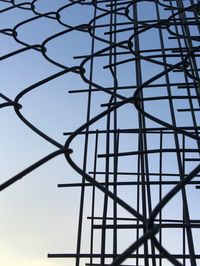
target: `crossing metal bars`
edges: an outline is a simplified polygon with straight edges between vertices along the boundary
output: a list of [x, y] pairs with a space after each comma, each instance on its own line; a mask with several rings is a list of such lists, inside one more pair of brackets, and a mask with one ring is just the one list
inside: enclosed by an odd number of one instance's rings
[[[58, 72], [21, 90], [13, 100], [0, 93], [0, 97], [5, 101], [0, 106], [14, 108], [17, 117], [36, 134], [54, 146], [56, 150], [0, 185], [1, 191], [13, 184], [58, 155], [65, 157], [67, 166], [72, 168], [81, 176], [81, 182], [72, 182], [57, 185], [60, 188], [79, 190], [80, 194], [76, 247], [74, 254], [67, 251], [57, 254], [48, 254], [49, 258], [67, 259], [74, 258], [74, 265], [100, 266], [107, 265], [143, 265], [147, 266], [188, 265], [196, 266], [200, 264], [199, 234], [200, 224], [199, 203], [200, 173], [199, 157], [200, 147], [199, 137], [200, 123], [200, 81], [199, 77], [200, 65], [200, 2], [196, 0], [71, 0], [48, 2], [44, 0], [23, 1], [9, 0], [1, 0], [0, 16], [19, 9], [28, 16], [13, 27], [0, 29], [0, 33], [9, 37], [19, 44], [21, 48], [1, 56], [0, 62], [29, 50], [37, 51], [51, 64], [59, 68]], [[66, 141], [63, 145], [44, 133], [22, 115], [23, 104], [19, 104], [25, 95], [37, 88], [70, 73], [75, 73], [84, 83], [86, 87], [69, 90], [69, 98], [73, 94], [77, 96], [84, 94], [86, 99], [85, 122], [72, 133], [66, 127]], [[64, 29], [51, 35], [40, 42], [32, 44], [21, 38], [19, 32], [41, 18], [54, 21]], [[59, 54], [59, 37], [66, 41], [66, 51], [75, 44], [74, 39], [70, 41], [72, 33], [77, 33], [76, 43], [80, 48], [90, 45], [88, 54], [71, 54], [73, 62], [61, 62], [48, 51], [51, 44]], [[78, 163], [73, 155], [78, 153], [72, 147], [72, 143], [79, 138], [84, 151], [79, 153], [83, 161]], [[50, 12], [43, 12], [41, 7], [51, 5], [55, 2], [54, 10]], [[83, 35], [89, 40], [87, 44], [82, 39]], [[87, 229], [87, 236], [82, 233]]]

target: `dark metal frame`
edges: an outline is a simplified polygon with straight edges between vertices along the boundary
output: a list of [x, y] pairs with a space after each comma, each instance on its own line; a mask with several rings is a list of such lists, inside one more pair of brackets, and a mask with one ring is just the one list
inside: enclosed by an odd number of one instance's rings
[[[31, 130], [56, 147], [56, 151], [37, 162], [0, 185], [1, 191], [11, 185], [48, 161], [59, 155], [64, 155], [68, 164], [83, 178], [81, 183], [58, 184], [60, 188], [80, 188], [80, 202], [76, 249], [76, 253], [48, 254], [48, 258], [75, 258], [75, 265], [80, 266], [82, 257], [88, 259], [87, 265], [120, 265], [127, 260], [127, 265], [191, 265], [195, 266], [200, 264], [200, 254], [194, 240], [195, 233], [193, 228], [200, 228], [200, 221], [191, 217], [189, 202], [192, 192], [188, 192], [188, 187], [195, 190], [200, 188], [199, 141], [200, 81], [199, 77], [200, 35], [200, 2], [193, 0], [182, 1], [178, 0], [111, 0], [76, 1], [70, 0], [56, 11], [42, 14], [37, 9], [37, 0], [17, 4], [16, 0], [0, 0], [9, 4], [8, 8], [0, 10], [0, 14], [19, 8], [35, 15], [29, 19], [21, 22], [11, 29], [0, 29], [0, 33], [8, 35], [25, 47], [16, 51], [0, 57], [0, 61], [32, 49], [42, 54], [46, 60], [60, 68], [59, 72], [40, 81], [23, 90], [12, 100], [0, 93], [0, 97], [6, 101], [0, 107], [12, 106], [17, 115]], [[80, 76], [87, 86], [83, 89], [72, 90], [68, 93], [87, 93], [87, 113], [85, 123], [73, 132], [64, 132], [67, 139], [64, 145], [49, 137], [29, 122], [22, 114], [20, 101], [23, 96], [36, 88], [72, 71]], [[82, 61], [79, 66], [69, 67], [53, 60], [48, 53], [47, 44], [53, 40], [73, 31], [85, 32], [91, 40], [91, 53], [87, 55], [74, 56], [74, 60], [78, 59]], [[17, 32], [19, 28], [41, 17], [52, 18], [67, 29], [50, 37], [40, 44], [30, 45], [19, 39]], [[94, 17], [87, 23], [75, 26], [70, 26], [64, 22], [61, 12], [77, 5], [94, 7]], [[96, 61], [100, 57], [105, 63], [103, 68], [111, 74], [113, 85], [105, 87], [95, 81], [94, 69], [99, 67]], [[163, 243], [166, 232], [170, 232], [170, 228], [181, 231], [182, 236], [176, 254], [167, 249]], [[83, 136], [84, 155], [82, 165], [77, 165], [72, 158], [71, 142], [79, 136]], [[89, 217], [91, 232], [89, 237], [90, 247], [87, 253], [82, 252], [82, 234], [84, 223], [85, 208], [91, 212]], [[91, 115], [93, 95], [98, 93], [107, 94], [109, 98], [108, 102], [99, 103], [104, 110], [94, 117]], [[127, 120], [132, 119], [138, 126], [127, 128], [121, 128], [119, 114], [127, 105], [134, 110]], [[182, 211], [182, 216], [178, 219], [168, 218], [163, 210], [172, 200]], [[122, 252], [118, 252], [121, 240], [119, 230], [125, 231], [129, 230], [132, 235], [132, 244]], [[118, 71], [121, 66], [134, 76], [132, 84], [121, 85]], [[142, 9], [147, 5], [152, 5], [156, 15], [154, 19], [145, 20], [141, 19]], [[141, 48], [144, 43], [142, 36], [150, 31], [155, 33], [155, 48], [148, 48], [148, 39], [145, 48]], [[158, 109], [158, 116], [151, 114], [150, 108], [161, 103], [167, 104], [167, 120], [163, 119], [162, 110]], [[132, 158], [134, 164], [133, 171], [121, 170], [120, 160], [125, 157]], [[123, 187], [127, 188], [127, 194], [132, 190], [136, 200], [132, 205], [124, 200], [119, 191]], [[127, 136], [132, 136], [133, 142], [137, 142], [137, 150], [122, 150], [121, 146], [126, 140]], [[171, 156], [176, 156], [176, 166], [172, 173], [166, 169]], [[160, 69], [157, 73], [148, 77], [148, 69], [144, 67], [145, 63]], [[91, 196], [91, 205], [86, 207], [85, 196], [90, 190]], [[104, 119], [106, 128], [98, 128], [95, 123]], [[103, 192], [103, 200], [100, 205], [98, 201], [98, 191]], [[121, 216], [120, 206], [127, 212], [127, 216]], [[94, 237], [97, 230], [101, 232], [99, 241]], [[100, 242], [99, 253], [95, 251], [96, 242]], [[190, 114], [190, 119], [184, 121], [184, 113]], [[99, 217], [95, 215], [97, 209], [103, 208]], [[103, 43], [102, 49], [96, 50], [97, 43]], [[157, 141], [157, 148], [150, 148], [153, 141]], [[94, 156], [92, 164], [88, 161], [89, 154]], [[181, 201], [173, 201], [177, 195], [181, 196]], [[102, 168], [98, 163], [101, 159], [104, 163]], [[92, 148], [89, 142], [92, 138], [94, 142]], [[181, 108], [176, 107], [177, 103], [181, 103]], [[131, 63], [135, 71], [129, 69]], [[192, 147], [187, 141], [192, 139]], [[102, 24], [101, 19], [108, 21]], [[165, 193], [166, 187], [170, 189]], [[178, 118], [181, 113], [183, 118]], [[162, 92], [157, 95], [158, 90]], [[171, 141], [166, 140], [171, 137]], [[112, 232], [110, 237], [108, 232]]]

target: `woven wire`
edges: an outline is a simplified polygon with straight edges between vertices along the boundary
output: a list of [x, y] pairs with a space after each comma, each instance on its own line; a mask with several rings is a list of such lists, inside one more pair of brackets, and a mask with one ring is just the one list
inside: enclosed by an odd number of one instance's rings
[[[200, 265], [200, 252], [195, 231], [200, 228], [200, 222], [193, 195], [199, 188], [200, 181], [199, 176], [199, 122], [200, 100], [199, 95], [200, 81], [199, 77], [200, 21], [200, 2], [193, 0], [181, 1], [171, 0], [133, 1], [129, 0], [57, 1], [52, 10], [43, 12], [41, 6], [52, 6], [49, 2], [42, 0], [26, 1], [0, 0], [0, 16], [18, 11], [26, 17], [10, 27], [1, 28], [0, 33], [7, 36], [20, 45], [19, 49], [0, 56], [1, 62], [30, 51], [36, 52], [52, 65], [57, 67], [57, 72], [24, 88], [11, 100], [6, 94], [0, 93], [2, 101], [0, 108], [13, 108], [17, 119], [21, 120], [29, 129], [56, 148], [56, 150], [9, 179], [0, 185], [1, 191], [7, 188], [58, 156], [65, 157], [67, 165], [73, 168], [83, 179], [79, 182], [58, 184], [58, 188], [80, 188], [80, 202], [77, 232], [76, 249], [74, 253], [47, 254], [49, 258], [75, 258], [75, 265], [137, 265]], [[86, 95], [85, 122], [70, 133], [66, 127], [66, 143], [61, 143], [44, 132], [23, 115], [22, 99], [36, 90], [42, 90], [44, 84], [49, 84], [61, 77], [67, 77], [71, 72], [84, 82], [85, 87], [68, 91], [78, 97], [82, 94]], [[27, 41], [26, 33], [28, 28], [37, 21], [41, 24], [45, 21], [54, 22], [63, 29], [50, 35], [37, 44]], [[90, 44], [88, 54], [71, 54], [74, 60], [56, 60], [50, 50], [59, 53], [62, 38], [67, 53], [70, 46], [77, 45], [81, 49]], [[72, 147], [72, 142], [81, 138], [81, 149], [82, 162], [78, 163], [73, 155], [77, 152]], [[90, 229], [87, 238], [88, 250], [83, 249], [83, 229], [89, 224]], [[176, 218], [170, 213], [174, 207], [178, 214]], [[85, 12], [86, 15], [79, 24], [79, 15]], [[77, 33], [77, 44], [71, 35]], [[85, 199], [90, 192], [90, 201]], [[73, 13], [75, 18], [68, 19]], [[177, 245], [174, 250], [173, 241]], [[84, 44], [85, 38], [89, 41]]]

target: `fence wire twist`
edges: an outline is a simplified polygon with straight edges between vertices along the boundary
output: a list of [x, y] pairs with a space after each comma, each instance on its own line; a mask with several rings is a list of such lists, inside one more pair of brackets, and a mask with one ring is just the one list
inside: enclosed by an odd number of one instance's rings
[[[0, 56], [0, 62], [32, 50], [38, 52], [45, 60], [59, 68], [58, 72], [23, 89], [12, 99], [1, 93], [2, 101], [0, 108], [8, 107], [13, 108], [18, 119], [43, 139], [55, 146], [56, 150], [9, 179], [0, 185], [1, 192], [47, 162], [58, 156], [64, 156], [67, 162], [82, 178], [81, 183], [58, 184], [60, 188], [80, 188], [80, 204], [77, 234], [76, 253], [47, 254], [49, 258], [75, 258], [75, 266], [81, 265], [81, 259], [87, 259], [86, 265], [120, 265], [124, 262], [128, 265], [200, 265], [200, 251], [195, 240], [195, 229], [200, 228], [200, 219], [194, 219], [190, 208], [192, 191], [200, 188], [199, 173], [200, 169], [199, 160], [199, 122], [200, 100], [199, 95], [200, 81], [199, 77], [200, 35], [200, 2], [193, 0], [182, 1], [178, 0], [128, 0], [58, 1], [55, 10], [48, 12], [41, 12], [40, 4], [49, 5], [48, 1], [40, 0], [26, 1], [0, 0], [0, 16], [19, 10], [30, 17], [19, 22], [11, 28], [1, 28], [0, 33], [9, 37], [19, 44], [21, 48]], [[86, 122], [73, 132], [64, 132], [67, 140], [63, 145], [43, 132], [23, 115], [22, 98], [33, 91], [69, 73], [77, 74], [85, 84], [85, 88], [68, 91], [79, 95], [83, 93], [87, 95]], [[59, 52], [59, 43], [54, 42], [60, 38], [67, 39], [66, 48], [74, 31], [80, 35], [77, 45], [84, 46], [81, 37], [83, 33], [90, 42], [90, 53], [86, 55], [74, 55], [73, 66], [55, 59], [49, 51], [50, 44]], [[42, 19], [53, 20], [64, 29], [52, 35], [38, 43], [30, 44], [18, 33], [33, 23]], [[82, 232], [85, 225], [84, 208], [89, 209], [90, 233], [88, 237], [89, 248], [88, 253], [82, 252]], [[84, 149], [82, 156], [82, 165], [79, 165], [73, 157], [72, 142], [81, 136]], [[172, 228], [182, 233], [175, 252], [166, 246], [166, 234], [170, 235]], [[171, 218], [170, 212], [164, 212], [165, 207], [171, 202], [182, 213], [178, 219]], [[75, 23], [82, 12], [87, 14], [86, 9], [92, 10], [94, 16], [86, 18], [83, 24]], [[92, 117], [93, 97], [97, 96], [102, 110]], [[125, 231], [132, 235], [131, 243], [120, 237]], [[66, 17], [77, 9], [75, 20], [68, 21]], [[86, 205], [85, 196], [90, 190], [91, 194], [90, 206]], [[174, 168], [169, 167], [171, 157], [174, 161]], [[124, 127], [124, 120], [128, 121], [129, 127]], [[168, 242], [175, 241], [172, 234]], [[103, 197], [99, 197], [98, 191], [103, 192]], [[129, 194], [130, 200], [123, 194]], [[96, 231], [100, 232], [97, 238]], [[93, 144], [89, 143], [92, 138]]]

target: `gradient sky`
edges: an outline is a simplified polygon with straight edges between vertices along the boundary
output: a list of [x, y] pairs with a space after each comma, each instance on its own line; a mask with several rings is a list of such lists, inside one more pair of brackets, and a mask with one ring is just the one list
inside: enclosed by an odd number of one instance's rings
[[[73, 265], [74, 261], [66, 259], [47, 259], [47, 253], [75, 253], [77, 222], [80, 190], [72, 188], [62, 189], [57, 188], [57, 183], [78, 182], [82, 180], [75, 171], [67, 165], [64, 157], [60, 155], [33, 172], [0, 194], [1, 225], [0, 230], [0, 266], [56, 266]], [[87, 89], [86, 85], [77, 74], [69, 73], [45, 84], [24, 97], [21, 101], [23, 107], [22, 114], [34, 125], [60, 143], [64, 144], [66, 139], [63, 133], [72, 131], [85, 122], [87, 94], [69, 94], [67, 90], [82, 89]], [[54, 151], [55, 147], [35, 134], [18, 119], [12, 107], [5, 107], [0, 113], [1, 130], [0, 135], [0, 166], [0, 177], [1, 183], [13, 176], [46, 155]], [[20, 91], [33, 84], [61, 70], [60, 68], [48, 62], [39, 52], [30, 50], [0, 62], [0, 91], [13, 100]], [[58, 62], [68, 66], [79, 65], [81, 61], [73, 59], [73, 55], [89, 54], [91, 43], [88, 33], [74, 32], [63, 35], [47, 44], [48, 55]], [[43, 42], [47, 37], [66, 29], [54, 20], [43, 18], [27, 24], [17, 30], [19, 39], [30, 44], [38, 44]], [[90, 21], [93, 15], [93, 7], [77, 6], [62, 12], [65, 23], [70, 23], [74, 26]], [[16, 24], [33, 16], [30, 10], [16, 9], [0, 14], [0, 29], [13, 28]], [[131, 106], [126, 106], [119, 112], [120, 128], [138, 127], [137, 112]], [[113, 80], [108, 70], [102, 69], [106, 62], [98, 58], [95, 62], [97, 67], [94, 73], [94, 81], [104, 86], [112, 86]], [[132, 84], [135, 80], [135, 70], [130, 62], [125, 67], [119, 66], [118, 71], [120, 85]], [[0, 57], [24, 46], [15, 42], [12, 37], [0, 34]], [[65, 4], [67, 0], [38, 0], [36, 4], [37, 10], [42, 13], [54, 11]], [[146, 109], [170, 123], [169, 108], [164, 102], [146, 105]], [[102, 93], [98, 93], [93, 96], [91, 116], [98, 114], [102, 109], [99, 104], [108, 102], [109, 96]], [[156, 47], [158, 38], [158, 32], [151, 30], [141, 36], [141, 47], [146, 45], [148, 39], [148, 48]], [[145, 72], [143, 79], [146, 80], [163, 69], [159, 66], [142, 61]], [[73, 156], [78, 164], [82, 164], [83, 145], [81, 136], [73, 144], [74, 152]], [[133, 164], [137, 165], [133, 158], [120, 158], [120, 166], [122, 170], [133, 170]], [[134, 142], [128, 137], [122, 142], [121, 151], [137, 149], [137, 138]], [[146, 7], [139, 15], [145, 19], [153, 19], [155, 16], [152, 5], [146, 3]], [[85, 220], [83, 250], [88, 248], [89, 221]], [[168, 162], [165, 169], [174, 171], [177, 167], [176, 159], [172, 156], [167, 158]], [[199, 200], [199, 192], [194, 190], [191, 199], [191, 213], [194, 218], [196, 214], [192, 202]], [[181, 214], [173, 207], [173, 202], [166, 207], [166, 212], [170, 208], [170, 216], [174, 218]], [[121, 189], [120, 196], [128, 202], [133, 203], [133, 196]], [[95, 129], [105, 127], [105, 118], [91, 126]], [[187, 120], [188, 126], [191, 122], [191, 117], [184, 117], [180, 115], [179, 121], [180, 125]], [[123, 241], [126, 237], [126, 246], [132, 239], [128, 233], [120, 237]], [[152, 139], [151, 148], [158, 148], [158, 141]], [[107, 45], [97, 43], [96, 50], [103, 49]], [[170, 249], [175, 250], [178, 242], [170, 243]], [[10, 5], [6, 3], [0, 2], [0, 10]], [[152, 170], [157, 168], [154, 157], [152, 157]], [[126, 38], [128, 33], [119, 35], [119, 40]], [[86, 202], [90, 202], [91, 192], [87, 193]], [[105, 153], [104, 146], [99, 148], [100, 152]], [[127, 96], [132, 95], [132, 91], [123, 93]], [[93, 153], [89, 156], [90, 162], [93, 162]], [[90, 147], [94, 144], [94, 138], [91, 138]], [[154, 206], [159, 201], [155, 195]], [[105, 22], [109, 18], [102, 18], [101, 23]], [[165, 89], [158, 91], [164, 96]], [[195, 143], [191, 141], [190, 146], [195, 148]], [[177, 79], [182, 78], [181, 74], [176, 74]], [[173, 140], [166, 140], [166, 145], [171, 141], [173, 147]], [[145, 93], [146, 97], [150, 93], [146, 89]], [[192, 163], [187, 172], [194, 167]], [[170, 47], [175, 43], [171, 39]], [[157, 95], [156, 90], [150, 95]], [[15, 1], [20, 4], [26, 1]], [[85, 210], [85, 214], [89, 215], [89, 211]], [[155, 125], [147, 120], [148, 124]], [[153, 32], [155, 38], [151, 38]], [[197, 240], [199, 234], [195, 234]], [[124, 249], [123, 245], [119, 248]]]

